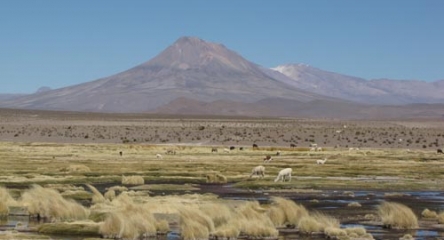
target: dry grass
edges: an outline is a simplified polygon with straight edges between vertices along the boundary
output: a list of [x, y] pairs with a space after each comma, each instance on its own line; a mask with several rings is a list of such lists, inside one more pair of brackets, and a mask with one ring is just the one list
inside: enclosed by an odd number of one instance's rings
[[272, 206], [268, 212], [269, 217], [273, 222], [275, 226], [289, 225], [298, 226], [299, 222], [303, 217], [308, 216], [308, 212], [305, 207], [294, 202], [294, 201], [279, 197], [272, 197]]
[[402, 204], [393, 202], [384, 202], [378, 206], [378, 214], [384, 226], [388, 228], [401, 229], [413, 229], [418, 228], [418, 221], [416, 216], [410, 208]]
[[444, 224], [444, 212], [440, 212], [437, 217], [438, 219], [438, 223], [440, 224]]
[[85, 222], [81, 222], [59, 223], [61, 222], [53, 223], [47, 223], [43, 224], [38, 228], [38, 232], [44, 234], [62, 235], [85, 236], [95, 236], [99, 237], [99, 229], [100, 223], [91, 222], [83, 221]]
[[425, 209], [421, 212], [421, 216], [424, 218], [437, 218], [438, 216], [437, 212], [436, 211], [432, 211], [426, 208], [427, 209]]
[[8, 215], [9, 213], [9, 207], [17, 204], [16, 200], [12, 198], [9, 192], [6, 188], [0, 186], [0, 216], [3, 215]]
[[346, 206], [351, 207], [362, 207], [362, 205], [358, 202], [351, 202]]
[[19, 202], [21, 206], [26, 206], [28, 210], [31, 215], [37, 215], [37, 214], [41, 217], [60, 221], [65, 220], [69, 221], [74, 220], [80, 220], [87, 219], [90, 211], [79, 204], [73, 201], [64, 199], [59, 192], [53, 189], [47, 189], [37, 185], [33, 185], [33, 187], [23, 193]]
[[105, 201], [105, 197], [93, 186], [89, 184], [86, 184], [87, 187], [91, 190], [93, 194], [92, 201], [93, 204], [98, 203], [104, 202]]
[[211, 172], [211, 173], [206, 174], [206, 182], [209, 183], [218, 183], [220, 184], [227, 183], [227, 177], [219, 173], [215, 172]]
[[140, 176], [122, 176], [122, 184], [127, 185], [143, 185], [145, 182], [144, 178]]
[[338, 220], [333, 217], [323, 214], [319, 212], [314, 212], [309, 215], [303, 216], [300, 220], [298, 226], [299, 231], [305, 233], [324, 232], [326, 228], [339, 228], [340, 224]]
[[[441, 162], [432, 160], [425, 162], [419, 159], [428, 159], [437, 155], [425, 151], [406, 154], [396, 149], [372, 149], [367, 156], [327, 148], [325, 152], [313, 153], [295, 150], [283, 149], [278, 161], [271, 162], [267, 167], [270, 176], [258, 181], [249, 181], [245, 175], [267, 154], [272, 154], [265, 148], [256, 150], [233, 151], [229, 154], [217, 153], [210, 154], [211, 147], [199, 146], [179, 146], [177, 155], [168, 155], [169, 161], [157, 161], [152, 158], [154, 152], [163, 152], [164, 146], [148, 146], [133, 144], [44, 144], [0, 143], [0, 164], [9, 167], [0, 169], [0, 183], [11, 184], [25, 187], [34, 182], [49, 186], [63, 192], [62, 196], [79, 199], [87, 199], [87, 195], [80, 197], [85, 192], [74, 192], [77, 185], [91, 182], [98, 183], [119, 184], [123, 176], [137, 176], [148, 182], [155, 181], [170, 182], [176, 185], [187, 183], [192, 184], [205, 182], [205, 174], [212, 173], [211, 181], [216, 183], [237, 182], [242, 187], [261, 190], [288, 191], [325, 188], [348, 189], [410, 189], [444, 189]], [[257, 202], [248, 207], [238, 203], [237, 209], [225, 203], [218, 203], [214, 196], [182, 196], [176, 199], [164, 197], [150, 197], [140, 189], [119, 194], [127, 189], [121, 186], [109, 187], [106, 201], [100, 200], [91, 208], [97, 221], [104, 221], [109, 214], [123, 211], [126, 205], [143, 204], [150, 205], [150, 212], [178, 214], [180, 208], [187, 207], [198, 210], [213, 223], [213, 229], [188, 236], [214, 235], [224, 237], [238, 237], [242, 232], [257, 236], [276, 236], [276, 227], [291, 226], [298, 227], [301, 218], [308, 216], [313, 217], [306, 209], [290, 200], [275, 198], [270, 206], [260, 206]], [[297, 181], [280, 185], [273, 184], [272, 178], [279, 170], [290, 165], [297, 170]], [[50, 206], [38, 197], [33, 197], [34, 201], [42, 202], [39, 206], [31, 207], [33, 214], [40, 213], [44, 216], [50, 216], [51, 210], [57, 200], [53, 200]], [[329, 168], [312, 168], [314, 160], [328, 155], [333, 157]], [[73, 165], [84, 165], [90, 168], [90, 172], [60, 172], [60, 169], [68, 166], [67, 162]], [[157, 191], [164, 189], [175, 191], [182, 191], [187, 189], [157, 185], [151, 187]], [[164, 221], [153, 220], [154, 229], [167, 229]], [[51, 214], [58, 219], [73, 219], [67, 214]], [[321, 227], [325, 231], [337, 232], [336, 227]], [[198, 224], [191, 223], [183, 228], [196, 229]], [[124, 149], [124, 156], [118, 156], [118, 149]], [[140, 234], [148, 230], [138, 227]], [[365, 181], [356, 181], [357, 178], [365, 178]], [[140, 179], [136, 185], [145, 184]], [[121, 232], [119, 227], [113, 234]], [[114, 199], [111, 191], [117, 195]], [[266, 226], [258, 230], [257, 226]], [[417, 169], [420, 174], [410, 169]], [[429, 180], [438, 181], [430, 184]], [[221, 212], [215, 211], [217, 207]], [[338, 230], [340, 236], [342, 231]]]
[[74, 165], [69, 165], [66, 169], [62, 169], [62, 171], [75, 172], [89, 172], [91, 171], [90, 168], [84, 165], [80, 164], [72, 164]]

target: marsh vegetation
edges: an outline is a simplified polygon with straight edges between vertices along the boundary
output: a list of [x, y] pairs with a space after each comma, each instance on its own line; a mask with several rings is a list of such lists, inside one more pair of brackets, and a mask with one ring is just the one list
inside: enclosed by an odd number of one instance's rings
[[[295, 238], [372, 239], [413, 236], [419, 239], [426, 229], [439, 236], [443, 230], [444, 214], [439, 202], [444, 199], [440, 192], [444, 187], [444, 155], [436, 153], [435, 146], [440, 146], [444, 128], [434, 122], [335, 122], [279, 119], [176, 119], [150, 120], [133, 117], [129, 119], [99, 120], [97, 116], [84, 119], [78, 116], [63, 122], [58, 114], [54, 119], [36, 116], [32, 124], [27, 117], [6, 118], [1, 130], [0, 159], [0, 213], [3, 217], [2, 229], [8, 237], [24, 234], [30, 238], [54, 238], [61, 233], [90, 239], [99, 237], [131, 239], [142, 237], [164, 237], [173, 232], [186, 239], [229, 238], [253, 237], [260, 238]], [[274, 182], [279, 171], [286, 168], [292, 168], [292, 181]], [[250, 178], [253, 167], [264, 165], [264, 176]], [[316, 142], [323, 151], [310, 151], [310, 146]], [[25, 215], [29, 220], [10, 220], [16, 215]], [[376, 144], [368, 139], [370, 135], [378, 143], [390, 140], [391, 144]], [[273, 156], [273, 161], [262, 161], [266, 155]], [[317, 164], [317, 160], [327, 158], [325, 164]], [[418, 144], [411, 140], [421, 138]], [[138, 134], [148, 139], [143, 140]]]

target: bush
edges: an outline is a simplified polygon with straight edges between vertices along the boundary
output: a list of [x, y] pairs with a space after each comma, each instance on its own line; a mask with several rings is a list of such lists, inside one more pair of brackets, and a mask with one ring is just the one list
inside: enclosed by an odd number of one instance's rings
[[388, 228], [401, 229], [414, 229], [418, 227], [418, 221], [416, 216], [410, 208], [402, 204], [393, 202], [384, 202], [378, 206], [378, 214], [384, 226]]

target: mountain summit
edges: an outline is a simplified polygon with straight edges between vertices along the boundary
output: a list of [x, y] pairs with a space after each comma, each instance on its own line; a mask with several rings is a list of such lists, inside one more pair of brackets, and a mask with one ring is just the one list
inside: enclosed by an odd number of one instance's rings
[[277, 80], [264, 73], [259, 66], [246, 60], [238, 54], [222, 45], [205, 41], [195, 37], [182, 37], [151, 60], [121, 73], [108, 77], [77, 85], [38, 93], [5, 102], [0, 105], [5, 107], [39, 109], [105, 112], [144, 112], [153, 111], [162, 106], [177, 99], [189, 99], [194, 101], [182, 101], [187, 102], [199, 101], [208, 103], [214, 101], [227, 100], [231, 102], [250, 103], [265, 99], [280, 98], [305, 102], [316, 100], [326, 100], [330, 98], [304, 91]]

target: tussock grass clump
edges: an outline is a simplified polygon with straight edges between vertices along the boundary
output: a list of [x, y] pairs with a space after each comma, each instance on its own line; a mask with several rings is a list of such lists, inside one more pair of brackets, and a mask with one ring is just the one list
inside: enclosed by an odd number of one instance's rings
[[155, 226], [158, 233], [166, 233], [170, 231], [170, 229], [169, 224], [167, 220], [160, 220], [155, 223]]
[[422, 217], [427, 218], [437, 218], [438, 216], [437, 212], [436, 211], [432, 211], [426, 208], [426, 209], [423, 210], [421, 214]]
[[351, 207], [362, 207], [362, 205], [358, 202], [351, 202], [346, 206]]
[[48, 236], [40, 234], [36, 234], [25, 232], [27, 233], [22, 233], [15, 231], [3, 231], [1, 235], [0, 233], [0, 239], [15, 240], [19, 240], [17, 239], [24, 240], [42, 240], [47, 239], [49, 240], [54, 239]]
[[106, 238], [131, 239], [135, 239], [144, 236], [155, 236], [157, 232], [156, 221], [153, 215], [142, 205], [131, 203], [118, 210], [110, 212], [103, 223], [100, 227], [99, 232]]
[[230, 208], [226, 205], [221, 203], [204, 203], [199, 205], [199, 209], [205, 214], [210, 217], [214, 224], [215, 228], [219, 227], [225, 224], [232, 218], [234, 214]]
[[84, 190], [68, 190], [61, 193], [61, 194], [64, 198], [68, 198], [76, 200], [87, 200], [92, 199], [93, 196], [94, 195], [89, 192]]
[[253, 237], [278, 237], [278, 232], [273, 223], [266, 213], [267, 209], [261, 207], [257, 201], [253, 201], [243, 204], [237, 208], [235, 219], [238, 221], [234, 224], [238, 224], [241, 232], [248, 236]]
[[405, 234], [404, 236], [399, 239], [400, 240], [414, 240], [414, 237], [413, 236], [409, 234]]
[[42, 187], [47, 188], [52, 188], [58, 190], [59, 192], [70, 191], [77, 191], [86, 190], [81, 186], [75, 186], [71, 184], [47, 184]]
[[180, 223], [181, 237], [186, 240], [187, 239], [208, 239], [210, 232], [214, 232], [215, 229], [214, 224], [210, 217], [197, 208], [187, 207], [185, 206], [179, 209], [180, 219]]
[[12, 198], [9, 192], [6, 188], [0, 186], [0, 216], [9, 214], [9, 206], [17, 205], [17, 204], [16, 200]]
[[62, 171], [75, 172], [91, 172], [90, 168], [84, 165], [80, 164], [71, 164], [73, 165], [69, 165], [66, 169], [62, 169]]
[[69, 235], [73, 235], [77, 236], [81, 235], [86, 236], [84, 235], [91, 236], [100, 236], [99, 233], [99, 223], [91, 222], [74, 222], [70, 223], [62, 222], [64, 223], [59, 222], [57, 223], [46, 223], [39, 226], [38, 231], [40, 233], [46, 234]]
[[206, 174], [206, 183], [227, 183], [227, 177], [219, 173], [211, 172], [213, 173], [210, 173]]
[[306, 215], [301, 218], [298, 224], [298, 228], [301, 233], [307, 233], [309, 234], [317, 232], [321, 232], [323, 228], [319, 222], [317, 222], [315, 218], [309, 215]]
[[444, 212], [440, 212], [437, 217], [439, 225], [440, 224], [444, 224]]
[[109, 191], [105, 192], [104, 197], [105, 199], [112, 200], [115, 198], [116, 198], [116, 194], [114, 190], [107, 190]]
[[112, 190], [116, 192], [121, 192], [128, 191], [128, 188], [124, 186], [113, 186], [106, 189], [109, 191], [111, 191]]
[[89, 184], [86, 184], [87, 187], [91, 190], [93, 194], [92, 199], [92, 203], [101, 203], [105, 201], [105, 199], [103, 195], [93, 186]]
[[[268, 212], [270, 218], [276, 226], [282, 226], [284, 222], [284, 224], [298, 226], [300, 219], [305, 216], [309, 216], [308, 212], [304, 206], [295, 203], [294, 201], [279, 197], [272, 197], [272, 210]], [[281, 209], [284, 214], [279, 213], [274, 207]]]
[[328, 238], [335, 239], [345, 239], [343, 238], [347, 237], [347, 232], [345, 230], [338, 227], [327, 227], [324, 229], [324, 233]]
[[71, 200], [67, 200], [63, 198], [59, 192], [53, 189], [49, 189], [43, 188], [38, 185], [33, 185], [32, 188], [24, 192], [20, 200], [20, 204], [27, 207], [30, 214], [35, 215], [39, 214], [40, 217], [53, 219], [54, 220], [80, 220], [87, 219], [90, 211], [79, 204]]
[[317, 212], [316, 212], [309, 215], [303, 216], [299, 222], [298, 227], [299, 230], [304, 233], [322, 232], [327, 228], [339, 228], [340, 224], [338, 220], [333, 217]]
[[384, 202], [378, 206], [378, 214], [384, 226], [388, 228], [401, 229], [414, 229], [418, 227], [418, 221], [416, 216], [410, 208], [402, 204], [393, 202]]
[[281, 208], [277, 206], [272, 206], [268, 209], [267, 214], [268, 216], [273, 223], [275, 227], [284, 227], [286, 223], [286, 215], [285, 211]]
[[146, 182], [144, 182], [144, 178], [141, 176], [122, 176], [122, 184], [127, 185], [142, 185]]
[[348, 236], [355, 236], [360, 237], [365, 235], [366, 233], [366, 229], [364, 227], [360, 226], [356, 226], [352, 227], [348, 227], [344, 229], [346, 232]]

